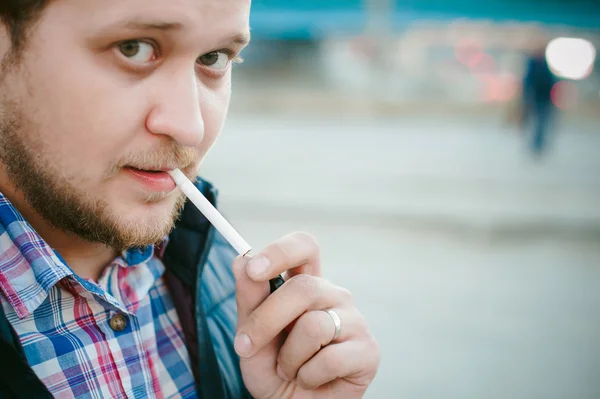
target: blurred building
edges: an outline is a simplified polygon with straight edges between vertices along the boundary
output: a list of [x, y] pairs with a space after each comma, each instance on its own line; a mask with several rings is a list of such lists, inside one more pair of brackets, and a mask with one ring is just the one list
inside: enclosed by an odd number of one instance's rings
[[[253, 42], [244, 55], [247, 63], [237, 71], [239, 83], [243, 88], [280, 91], [289, 95], [310, 92], [314, 94], [392, 105], [464, 106], [509, 105], [518, 99], [525, 57], [533, 44], [541, 38], [551, 39], [561, 37], [583, 39], [595, 49], [600, 48], [600, 2], [593, 0], [564, 1], [560, 0], [491, 0], [479, 3], [466, 0], [307, 0], [254, 0], [251, 19]], [[554, 52], [554, 58], [560, 61], [569, 58], [570, 66], [583, 70], [578, 79], [566, 79], [557, 89], [561, 94], [556, 103], [562, 108], [593, 114], [600, 105], [600, 70], [596, 53], [588, 66], [585, 60], [578, 62], [577, 49], [569, 49], [568, 44]]]
[[[225, 131], [203, 165], [203, 176], [219, 184], [221, 209], [255, 249], [294, 229], [314, 233], [323, 247], [322, 269], [328, 279], [351, 290], [380, 342], [384, 356], [378, 375], [366, 398], [442, 399], [493, 398], [600, 399], [600, 291], [597, 287], [600, 280], [600, 168], [598, 123], [600, 115], [600, 67], [596, 52], [600, 47], [600, 0], [514, 0], [253, 0], [251, 19], [253, 42], [244, 53], [245, 63], [235, 66], [232, 105]], [[517, 136], [515, 126], [499, 122], [518, 101], [525, 58], [533, 48], [555, 38], [546, 50], [554, 72], [565, 77], [555, 92], [559, 105], [570, 111], [558, 119], [547, 157], [531, 157], [525, 135]]]

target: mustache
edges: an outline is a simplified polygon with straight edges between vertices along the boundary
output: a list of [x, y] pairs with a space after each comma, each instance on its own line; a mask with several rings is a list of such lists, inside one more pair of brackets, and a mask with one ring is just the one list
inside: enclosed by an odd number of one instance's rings
[[199, 158], [197, 152], [193, 148], [181, 146], [177, 143], [174, 143], [158, 148], [130, 154], [125, 156], [110, 167], [104, 179], [109, 179], [117, 174], [125, 167], [131, 167], [148, 170], [160, 168], [173, 169], [180, 168], [186, 175], [191, 172], [195, 172], [195, 166], [199, 164]]

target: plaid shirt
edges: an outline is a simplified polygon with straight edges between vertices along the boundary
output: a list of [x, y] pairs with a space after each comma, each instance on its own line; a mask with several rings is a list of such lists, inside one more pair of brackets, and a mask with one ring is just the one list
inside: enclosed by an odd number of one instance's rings
[[82, 279], [71, 270], [66, 263], [33, 229], [0, 192], [0, 302], [9, 321], [19, 337], [29, 363], [36, 374], [56, 398], [196, 398], [193, 376], [183, 334], [175, 308], [163, 280], [164, 266], [153, 246], [144, 249], [126, 251], [106, 268], [98, 283]]

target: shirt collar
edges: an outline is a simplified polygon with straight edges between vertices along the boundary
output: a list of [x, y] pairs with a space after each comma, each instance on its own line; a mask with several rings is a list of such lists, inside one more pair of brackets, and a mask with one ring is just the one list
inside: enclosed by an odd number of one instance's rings
[[124, 261], [126, 266], [132, 267], [146, 262], [152, 258], [154, 254], [154, 246], [149, 246], [144, 248], [137, 248], [139, 247], [132, 248], [122, 251], [121, 256]]
[[121, 262], [122, 266], [129, 267], [134, 267], [138, 265], [146, 263], [156, 255], [158, 258], [162, 259], [164, 255], [164, 252], [169, 241], [169, 237], [165, 236], [162, 240], [154, 245], [150, 245], [146, 247], [136, 247], [130, 248], [121, 252], [121, 257], [124, 262]]
[[[50, 290], [61, 280], [66, 277], [73, 276], [75, 274], [58, 253], [51, 248], [22, 216], [4, 195], [0, 192], [0, 288], [18, 316], [24, 318], [34, 312], [47, 297]], [[155, 247], [151, 245], [144, 248], [132, 248], [122, 252], [123, 266], [133, 267], [146, 262], [154, 256]], [[156, 246], [157, 254], [161, 255], [167, 243], [167, 238]]]

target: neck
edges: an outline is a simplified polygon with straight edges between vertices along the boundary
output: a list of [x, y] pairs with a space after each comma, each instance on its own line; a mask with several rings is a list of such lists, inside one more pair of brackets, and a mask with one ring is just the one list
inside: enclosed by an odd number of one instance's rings
[[86, 241], [71, 233], [56, 229], [50, 224], [29, 205], [25, 199], [22, 192], [4, 184], [0, 184], [0, 189], [12, 204], [49, 246], [55, 250], [61, 255], [68, 265], [79, 277], [98, 281], [104, 269], [119, 254], [116, 250], [103, 244]]

